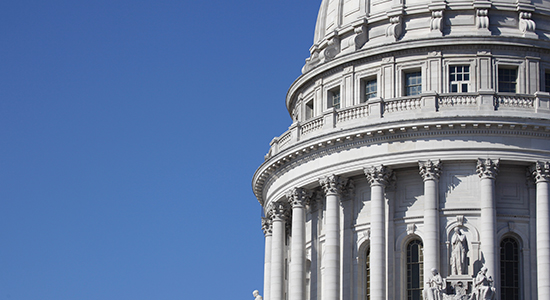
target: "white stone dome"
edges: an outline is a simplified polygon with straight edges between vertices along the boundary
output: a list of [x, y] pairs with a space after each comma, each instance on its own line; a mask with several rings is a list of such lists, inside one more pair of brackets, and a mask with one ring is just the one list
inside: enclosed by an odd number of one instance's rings
[[399, 41], [426, 39], [435, 39], [448, 36], [501, 36], [548, 40], [550, 33], [548, 29], [548, 20], [550, 1], [512, 1], [503, 0], [495, 1], [466, 1], [390, 0], [323, 0], [319, 10], [311, 53], [303, 69], [303, 74], [321, 63], [349, 53]]

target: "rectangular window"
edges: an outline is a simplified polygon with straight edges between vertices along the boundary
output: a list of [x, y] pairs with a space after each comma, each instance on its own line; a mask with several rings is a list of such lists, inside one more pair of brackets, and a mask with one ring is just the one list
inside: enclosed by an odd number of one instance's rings
[[517, 68], [500, 68], [499, 66], [498, 73], [498, 92], [503, 92], [516, 93], [517, 72]]
[[364, 87], [365, 91], [364, 98], [362, 102], [365, 102], [372, 98], [376, 98], [377, 96], [377, 79], [375, 78], [373, 79], [372, 79], [364, 81]]
[[340, 89], [338, 88], [330, 91], [329, 90], [328, 97], [328, 108], [335, 107], [333, 108], [339, 109], [340, 107]]
[[545, 90], [543, 91], [550, 92], [550, 72], [546, 72], [548, 73], [545, 73]]
[[452, 93], [468, 93], [468, 88], [470, 77], [470, 66], [449, 66], [449, 77], [450, 87], [449, 91]]
[[305, 104], [305, 119], [311, 119], [314, 115], [314, 109], [313, 100], [311, 100]]
[[409, 96], [421, 94], [422, 90], [422, 82], [421, 73], [420, 71], [417, 71], [413, 72], [405, 73], [405, 96]]

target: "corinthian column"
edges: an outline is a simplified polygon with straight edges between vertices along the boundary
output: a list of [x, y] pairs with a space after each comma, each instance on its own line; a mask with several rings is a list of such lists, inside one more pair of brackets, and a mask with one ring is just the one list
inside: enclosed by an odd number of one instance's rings
[[272, 244], [272, 223], [271, 219], [266, 217], [267, 218], [262, 218], [262, 229], [264, 233], [265, 239], [265, 246], [264, 269], [264, 300], [269, 300], [270, 292], [270, 286], [271, 266]]
[[270, 279], [271, 285], [269, 299], [272, 300], [284, 300], [284, 271], [285, 263], [284, 259], [285, 243], [285, 228], [287, 216], [287, 204], [281, 201], [272, 203], [271, 209], [272, 223], [272, 237], [271, 270], [271, 274]]
[[440, 269], [439, 236], [439, 208], [438, 189], [439, 179], [441, 172], [441, 163], [439, 160], [435, 162], [429, 160], [426, 162], [419, 162], [420, 175], [422, 176], [424, 183], [424, 236], [423, 240], [424, 250], [424, 278], [429, 279], [431, 275], [431, 269], [433, 268]]
[[289, 271], [289, 300], [305, 300], [305, 218], [305, 205], [311, 196], [311, 192], [301, 188], [295, 188], [286, 195], [292, 208], [292, 229], [291, 252]]
[[531, 169], [531, 171], [536, 183], [536, 229], [537, 261], [537, 269], [538, 299], [550, 299], [550, 219], [550, 211], [549, 206], [550, 196], [550, 162], [537, 162]]
[[322, 264], [324, 271], [322, 281], [323, 285], [322, 296], [322, 300], [336, 300], [340, 299], [340, 215], [339, 204], [342, 192], [347, 183], [347, 179], [341, 178], [335, 175], [332, 175], [319, 180], [321, 186], [322, 186], [326, 196], [326, 209], [325, 234], [324, 253], [322, 257]]
[[385, 205], [384, 201], [385, 187], [388, 185], [390, 177], [392, 174], [391, 170], [381, 165], [382, 166], [372, 167], [364, 170], [366, 176], [371, 186], [371, 228], [370, 251], [370, 263], [371, 275], [370, 273], [371, 286], [370, 295], [372, 300], [385, 300], [386, 278], [386, 269], [385, 220]]
[[495, 271], [497, 270], [496, 261], [495, 245], [496, 237], [496, 217], [495, 192], [495, 179], [498, 173], [499, 160], [483, 159], [478, 159], [476, 170], [480, 179], [481, 223], [480, 229], [481, 241], [481, 250], [485, 265], [488, 269], [487, 275], [492, 276], [496, 287], [498, 284], [498, 280], [495, 280]]

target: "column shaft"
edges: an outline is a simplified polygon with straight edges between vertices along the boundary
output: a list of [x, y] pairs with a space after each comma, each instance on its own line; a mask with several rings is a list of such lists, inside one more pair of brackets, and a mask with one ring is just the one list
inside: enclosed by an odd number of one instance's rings
[[340, 289], [340, 227], [339, 198], [337, 194], [330, 194], [326, 196], [326, 214], [325, 235], [325, 239], [323, 261], [324, 270], [323, 283], [323, 300], [335, 300], [339, 299]]
[[537, 282], [538, 300], [550, 299], [550, 219], [550, 162], [537, 162], [532, 170], [536, 183], [536, 239], [537, 257]]
[[324, 270], [322, 277], [322, 300], [339, 300], [341, 288], [340, 283], [340, 200], [342, 192], [348, 183], [348, 180], [335, 175], [332, 175], [319, 180], [325, 192], [326, 198], [326, 215], [324, 231], [325, 235], [325, 240], [322, 259], [322, 266]]
[[478, 159], [476, 170], [480, 178], [480, 205], [481, 211], [480, 215], [481, 221], [480, 229], [481, 243], [481, 250], [484, 263], [488, 270], [486, 275], [492, 277], [494, 286], [498, 291], [499, 281], [495, 275], [498, 268], [496, 264], [496, 221], [495, 186], [495, 179], [498, 173], [499, 164], [499, 160], [483, 159]]
[[270, 294], [269, 300], [284, 300], [284, 264], [285, 226], [285, 222], [283, 218], [275, 216], [273, 220], [272, 229], [272, 240], [271, 273], [270, 279], [271, 283]]
[[482, 178], [480, 183], [481, 187], [481, 191], [480, 195], [481, 199], [481, 227], [480, 225], [481, 245], [482, 255], [484, 260], [484, 264], [488, 269], [487, 275], [492, 276], [495, 280], [495, 270], [497, 269], [495, 257], [496, 220], [496, 215], [494, 195], [494, 179], [488, 178]]
[[439, 270], [440, 261], [439, 248], [439, 216], [438, 183], [436, 180], [424, 180], [424, 191], [425, 195], [424, 204], [424, 238], [423, 242], [424, 248], [424, 279], [427, 280], [432, 276], [431, 269], [435, 268]]
[[371, 227], [370, 250], [370, 266], [371, 272], [370, 276], [371, 286], [371, 300], [385, 300], [385, 284], [386, 280], [385, 269], [386, 268], [385, 225], [384, 187], [380, 185], [371, 185]]
[[292, 229], [291, 252], [289, 271], [289, 300], [305, 300], [305, 248], [305, 213], [304, 202], [306, 192], [302, 189], [293, 189], [287, 196], [291, 202], [292, 208]]
[[423, 178], [424, 182], [424, 236], [423, 240], [424, 252], [424, 280], [428, 281], [432, 274], [431, 269], [434, 268], [439, 270], [440, 264], [440, 257], [439, 226], [439, 194], [438, 187], [441, 170], [441, 161], [433, 161], [428, 160], [427, 162], [419, 162], [420, 174]]
[[550, 182], [546, 181], [537, 183], [537, 253], [537, 277], [539, 296], [538, 294], [538, 299], [550, 299], [550, 227], [549, 190]]
[[272, 236], [271, 219], [267, 218], [262, 218], [262, 228], [264, 232], [265, 238], [265, 245], [264, 268], [264, 287], [263, 292], [264, 296], [264, 300], [269, 300], [270, 294], [270, 287], [271, 267], [272, 245]]
[[385, 229], [386, 225], [385, 214], [385, 188], [389, 181], [392, 175], [392, 171], [384, 166], [376, 166], [364, 170], [371, 187], [371, 218], [370, 257], [370, 271], [371, 269], [370, 280], [371, 284], [370, 291], [372, 300], [386, 300], [385, 296], [386, 288], [386, 238]]

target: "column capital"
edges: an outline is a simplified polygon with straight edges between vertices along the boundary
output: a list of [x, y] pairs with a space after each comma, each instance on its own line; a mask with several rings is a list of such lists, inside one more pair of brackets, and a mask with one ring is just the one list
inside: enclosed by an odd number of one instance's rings
[[380, 166], [373, 166], [364, 169], [364, 172], [370, 185], [373, 186], [387, 186], [394, 175], [392, 170], [382, 165], [378, 165]]
[[478, 159], [476, 169], [476, 171], [478, 175], [481, 179], [495, 179], [499, 171], [499, 159], [495, 160], [487, 159]]
[[271, 218], [266, 217], [262, 217], [262, 230], [264, 233], [264, 235], [265, 237], [273, 235], [272, 234], [272, 222]]
[[543, 182], [550, 182], [550, 163], [549, 161], [543, 162], [538, 161], [533, 165], [529, 168], [529, 170], [534, 179], [536, 183]]
[[286, 221], [289, 216], [289, 210], [288, 203], [285, 201], [279, 200], [272, 203], [271, 204], [269, 208], [269, 214], [272, 218], [272, 222], [277, 220], [278, 221]]
[[307, 203], [308, 205], [310, 201], [313, 193], [309, 190], [302, 188], [294, 188], [289, 191], [288, 191], [286, 195], [289, 202], [292, 208], [303, 208]]
[[335, 175], [331, 175], [320, 179], [319, 178], [319, 182], [324, 191], [326, 195], [342, 195], [343, 192], [347, 185], [348, 181], [348, 179]]
[[440, 160], [434, 161], [429, 160], [427, 161], [420, 161], [418, 162], [419, 166], [419, 171], [424, 181], [431, 180], [438, 181], [440, 177], [442, 168], [442, 164]]

